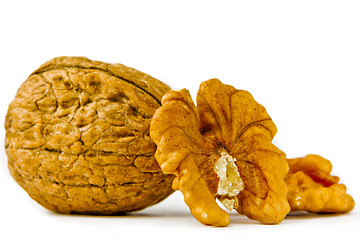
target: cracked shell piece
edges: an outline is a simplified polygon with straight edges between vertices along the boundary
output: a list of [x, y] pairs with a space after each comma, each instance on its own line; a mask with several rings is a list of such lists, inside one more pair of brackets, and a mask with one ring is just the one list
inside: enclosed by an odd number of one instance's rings
[[82, 57], [58, 57], [47, 62], [29, 76], [19, 89], [14, 99], [9, 106], [5, 122], [6, 134], [5, 146], [8, 157], [8, 166], [13, 177], [32, 198], [49, 210], [64, 213], [113, 214], [139, 210], [159, 202], [172, 193], [171, 183], [174, 177], [162, 173], [154, 158], [156, 146], [149, 136], [149, 127], [152, 116], [160, 105], [161, 96], [169, 90], [168, 86], [146, 74], [120, 64], [111, 64], [95, 61]]
[[285, 175], [288, 170], [285, 154], [272, 144], [272, 140], [276, 132], [276, 127], [267, 113], [264, 107], [256, 102], [249, 92], [235, 89], [231, 86], [222, 84], [218, 79], [212, 79], [201, 83], [197, 98], [197, 108], [193, 102], [189, 93], [186, 89], [179, 91], [169, 91], [162, 99], [162, 106], [156, 112], [151, 123], [150, 135], [157, 145], [155, 157], [164, 173], [175, 174], [176, 178], [173, 183], [173, 188], [182, 192], [186, 203], [197, 220], [204, 224], [216, 226], [225, 226], [229, 224], [230, 220], [229, 214], [217, 205], [216, 198], [229, 210], [234, 209], [252, 219], [269, 224], [273, 224], [281, 222], [290, 209], [286, 198], [287, 190], [284, 180]]
[[343, 184], [339, 184], [339, 177], [333, 176], [331, 175], [332, 165], [330, 161], [318, 155], [310, 154], [303, 158], [288, 159], [289, 167], [289, 172], [286, 178], [286, 183], [288, 187], [288, 193], [287, 197], [292, 211], [301, 210], [312, 212], [344, 213], [351, 211], [354, 207], [355, 203], [352, 197], [346, 193], [346, 186]]

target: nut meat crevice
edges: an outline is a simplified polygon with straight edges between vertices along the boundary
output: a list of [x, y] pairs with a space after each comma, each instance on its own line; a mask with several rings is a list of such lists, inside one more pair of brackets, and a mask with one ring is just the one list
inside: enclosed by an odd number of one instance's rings
[[238, 201], [236, 197], [244, 188], [244, 184], [241, 178], [237, 167], [235, 163], [236, 159], [231, 156], [227, 153], [225, 149], [220, 149], [219, 152], [220, 156], [215, 163], [214, 169], [219, 179], [217, 191], [216, 195], [220, 202], [230, 211], [238, 207]]

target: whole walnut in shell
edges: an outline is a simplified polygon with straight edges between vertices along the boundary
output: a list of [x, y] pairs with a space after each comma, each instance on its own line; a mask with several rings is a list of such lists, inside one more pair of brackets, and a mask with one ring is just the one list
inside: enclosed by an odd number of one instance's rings
[[168, 91], [169, 87], [160, 81], [134, 69], [118, 64], [108, 64], [81, 57], [58, 57], [47, 62], [29, 76], [19, 89], [14, 100], [10, 103], [5, 123], [6, 135], [5, 145], [10, 172], [21, 187], [35, 200], [49, 210], [64, 213], [110, 214], [139, 210], [159, 202], [173, 192], [171, 186], [174, 176], [162, 173], [154, 158], [156, 146], [149, 136], [149, 127], [152, 116], [160, 105], [161, 96]]

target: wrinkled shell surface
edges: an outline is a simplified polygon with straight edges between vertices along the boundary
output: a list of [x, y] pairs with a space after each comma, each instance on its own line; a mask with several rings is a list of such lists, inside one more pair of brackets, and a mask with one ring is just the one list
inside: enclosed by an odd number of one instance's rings
[[14, 99], [9, 106], [5, 124], [6, 132], [6, 150], [10, 172], [14, 178], [28, 193], [31, 197], [49, 210], [65, 213], [109, 214], [139, 210], [163, 200], [172, 192], [171, 185], [174, 176], [163, 174], [153, 157], [156, 147], [149, 136], [149, 127], [152, 116], [160, 105], [161, 96], [170, 88], [157, 80], [143, 73], [120, 64], [108, 64], [91, 60], [81, 57], [58, 57], [44, 64], [37, 70], [21, 85]]
[[217, 79], [212, 79], [201, 83], [197, 98], [197, 108], [193, 102], [189, 93], [186, 89], [179, 91], [169, 91], [162, 99], [162, 106], [156, 112], [151, 123], [150, 134], [157, 146], [157, 150], [155, 156], [164, 173], [171, 173], [176, 175], [173, 185], [174, 189], [178, 189], [183, 193], [185, 201], [195, 218], [203, 224], [218, 226], [225, 226], [229, 224], [230, 220], [228, 213], [220, 208], [216, 202], [219, 178], [214, 170], [215, 162], [221, 157], [218, 151], [225, 151], [237, 160], [235, 163], [244, 184], [244, 188], [236, 197], [239, 205], [235, 208], [238, 212], [263, 223], [272, 224], [281, 222], [290, 209], [286, 198], [287, 190], [284, 180], [285, 175], [288, 170], [285, 154], [272, 144], [272, 140], [276, 133], [276, 127], [267, 113], [264, 107], [256, 102], [248, 91], [238, 90], [231, 86], [223, 84]]
[[288, 159], [289, 166], [290, 170], [286, 178], [286, 183], [288, 187], [288, 193], [287, 197], [292, 211], [303, 210], [313, 212], [345, 213], [350, 211], [354, 208], [355, 203], [352, 197], [346, 193], [346, 186], [343, 184], [339, 184], [339, 177], [333, 176], [331, 175], [332, 165], [330, 161], [318, 155], [310, 154], [303, 158]]

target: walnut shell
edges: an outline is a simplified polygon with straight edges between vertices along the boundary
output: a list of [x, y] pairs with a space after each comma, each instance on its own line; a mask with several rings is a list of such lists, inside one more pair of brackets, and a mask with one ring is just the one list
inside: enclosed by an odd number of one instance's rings
[[5, 145], [10, 172], [19, 185], [35, 200], [49, 210], [64, 213], [111, 214], [139, 210], [159, 202], [173, 192], [171, 186], [174, 176], [162, 173], [154, 158], [156, 146], [149, 136], [149, 127], [152, 116], [160, 105], [162, 95], [168, 91], [169, 87], [160, 81], [134, 69], [118, 64], [109, 64], [90, 60], [83, 57], [58, 57], [47, 62], [29, 76], [19, 89], [14, 100], [10, 103], [5, 122], [6, 136]]

